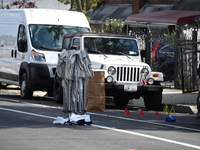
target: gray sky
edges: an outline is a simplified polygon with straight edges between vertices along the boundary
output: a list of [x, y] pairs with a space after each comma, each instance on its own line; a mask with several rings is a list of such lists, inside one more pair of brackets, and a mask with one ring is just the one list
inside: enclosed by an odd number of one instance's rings
[[[62, 9], [66, 10], [70, 9], [70, 5], [65, 5], [61, 3], [56, 0], [28, 0], [31, 2], [36, 2], [36, 6], [39, 8], [55, 9]], [[1, 7], [3, 1], [3, 6], [4, 6], [11, 3], [12, 2], [17, 1], [15, 0], [0, 0], [0, 5]], [[13, 8], [15, 8], [14, 6]]]

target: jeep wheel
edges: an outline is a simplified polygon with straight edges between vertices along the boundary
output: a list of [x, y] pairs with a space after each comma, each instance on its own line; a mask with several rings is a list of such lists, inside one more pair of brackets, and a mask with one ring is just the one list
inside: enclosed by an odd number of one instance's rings
[[152, 91], [151, 92], [147, 92], [145, 96], [143, 97], [144, 99], [144, 103], [147, 110], [156, 110], [156, 111], [160, 109], [161, 108], [162, 100], [162, 92], [158, 91], [160, 92], [156, 91], [157, 92]]
[[113, 95], [115, 104], [116, 106], [125, 107], [126, 107], [129, 101], [129, 99], [131, 99], [129, 95], [124, 94], [120, 92], [118, 92], [118, 93]]
[[25, 99], [29, 99], [32, 98], [33, 94], [33, 90], [30, 88], [27, 78], [27, 74], [25, 73], [23, 73], [21, 77], [20, 83], [20, 87], [21, 97]]
[[62, 87], [61, 78], [60, 79], [57, 75], [55, 78], [53, 92], [54, 90], [53, 95], [54, 93], [54, 99], [56, 103], [63, 103], [63, 91]]

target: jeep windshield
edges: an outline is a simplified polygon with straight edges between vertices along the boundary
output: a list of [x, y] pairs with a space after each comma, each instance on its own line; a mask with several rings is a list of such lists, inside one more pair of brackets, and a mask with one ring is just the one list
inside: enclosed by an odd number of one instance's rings
[[119, 37], [115, 38], [117, 37], [110, 38], [112, 37], [84, 37], [84, 49], [90, 54], [94, 53], [95, 51], [100, 52], [106, 55], [124, 55], [128, 57], [131, 56], [138, 56], [139, 54], [137, 44], [135, 40], [133, 39]]
[[33, 47], [37, 49], [45, 50], [60, 51], [62, 47], [62, 41], [65, 34], [69, 34], [79, 32], [90, 32], [90, 28], [80, 27], [65, 26], [59, 25], [44, 25], [36, 24], [32, 24], [30, 25], [29, 26], [29, 30], [31, 42]]

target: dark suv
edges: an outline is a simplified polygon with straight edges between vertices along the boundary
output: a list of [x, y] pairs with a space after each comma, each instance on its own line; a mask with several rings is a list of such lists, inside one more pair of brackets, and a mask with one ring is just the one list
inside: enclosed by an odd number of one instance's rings
[[164, 75], [164, 79], [167, 80], [173, 80], [174, 76], [174, 50], [171, 46], [163, 44], [164, 43], [157, 42], [159, 43], [154, 44], [152, 51], [152, 62], [155, 64], [154, 69], [157, 71], [159, 71], [163, 73]]

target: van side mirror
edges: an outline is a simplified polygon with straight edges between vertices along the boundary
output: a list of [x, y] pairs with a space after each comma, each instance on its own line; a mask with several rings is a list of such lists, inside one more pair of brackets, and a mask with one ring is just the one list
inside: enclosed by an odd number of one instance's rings
[[19, 40], [18, 43], [18, 50], [21, 52], [26, 52], [27, 50], [27, 44], [26, 40]]

